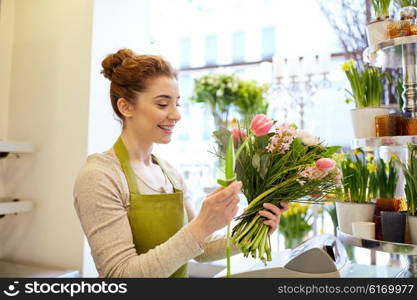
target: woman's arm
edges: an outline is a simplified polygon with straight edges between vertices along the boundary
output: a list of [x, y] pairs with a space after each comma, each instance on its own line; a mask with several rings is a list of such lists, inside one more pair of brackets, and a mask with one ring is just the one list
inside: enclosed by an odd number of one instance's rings
[[168, 277], [180, 267], [194, 257], [199, 255], [204, 251], [191, 233], [188, 226], [184, 227], [167, 241], [144, 254], [137, 255], [133, 241], [127, 211], [123, 204], [122, 195], [126, 194], [127, 184], [117, 169], [110, 166], [90, 162], [83, 169], [77, 178], [74, 190], [74, 205], [78, 216], [91, 248], [91, 252], [100, 277]]

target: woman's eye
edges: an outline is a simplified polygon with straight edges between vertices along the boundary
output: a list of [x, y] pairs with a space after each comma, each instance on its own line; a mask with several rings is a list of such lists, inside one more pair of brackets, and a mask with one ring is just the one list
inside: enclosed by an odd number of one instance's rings
[[177, 107], [181, 107], [181, 104], [177, 103], [176, 105]]
[[161, 107], [167, 107], [169, 105], [165, 104], [157, 104]]

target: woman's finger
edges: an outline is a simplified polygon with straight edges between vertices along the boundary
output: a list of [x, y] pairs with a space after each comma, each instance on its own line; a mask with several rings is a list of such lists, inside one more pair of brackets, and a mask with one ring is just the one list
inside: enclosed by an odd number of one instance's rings
[[269, 236], [270, 235], [277, 229], [277, 225], [276, 222], [275, 222], [271, 220], [267, 220], [263, 222], [264, 224], [269, 226], [270, 228], [268, 232]]
[[260, 211], [259, 214], [260, 215], [267, 218], [269, 220], [271, 220], [275, 222], [277, 221], [277, 216], [270, 212], [266, 211]]
[[236, 194], [234, 195], [225, 201], [226, 205], [226, 208], [230, 208], [236, 206], [237, 206], [237, 205], [240, 201], [240, 199], [238, 195]]
[[281, 214], [281, 209], [280, 209], [276, 206], [270, 203], [265, 203], [264, 202], [263, 207], [271, 211], [277, 216]]
[[211, 197], [215, 197], [215, 201], [217, 201], [221, 202], [226, 200], [232, 196], [234, 194], [238, 193], [240, 190], [242, 186], [242, 184], [240, 181], [238, 182], [235, 181], [227, 187], [218, 192]]
[[282, 207], [281, 211], [283, 212], [288, 210], [289, 208], [289, 203], [287, 202], [280, 202], [280, 206], [282, 206]]

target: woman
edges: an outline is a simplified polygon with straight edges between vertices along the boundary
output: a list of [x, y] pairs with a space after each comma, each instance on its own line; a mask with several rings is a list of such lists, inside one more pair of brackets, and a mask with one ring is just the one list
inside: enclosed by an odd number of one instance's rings
[[[152, 153], [154, 143], [166, 144], [170, 142], [174, 127], [181, 117], [178, 109], [180, 96], [178, 90], [176, 74], [169, 63], [159, 56], [137, 55], [128, 48], [107, 56], [102, 63], [104, 76], [111, 81], [110, 92], [111, 103], [114, 111], [123, 123], [121, 135], [112, 148], [104, 153], [89, 156], [76, 181], [74, 189], [74, 204], [83, 229], [87, 237], [98, 272], [101, 277], [187, 277], [187, 262], [193, 258], [199, 261], [215, 260], [225, 257], [225, 238], [213, 236], [214, 232], [228, 224], [237, 213], [239, 199], [238, 194], [242, 186], [241, 182], [235, 182], [226, 188], [219, 188], [207, 196], [198, 215], [194, 215], [190, 199], [181, 176], [170, 164], [156, 157]], [[272, 233], [277, 227], [281, 210], [272, 204], [268, 204], [264, 207], [270, 211], [261, 211]], [[232, 253], [239, 252], [236, 246]]]

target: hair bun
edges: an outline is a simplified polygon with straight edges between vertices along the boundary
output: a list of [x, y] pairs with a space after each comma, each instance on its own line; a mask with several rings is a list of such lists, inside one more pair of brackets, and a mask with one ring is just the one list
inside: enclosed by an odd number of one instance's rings
[[100, 73], [105, 77], [110, 80], [112, 80], [115, 69], [122, 64], [125, 59], [134, 57], [136, 55], [132, 50], [128, 49], [122, 49], [113, 54], [109, 54], [102, 62], [102, 65], [103, 69]]

